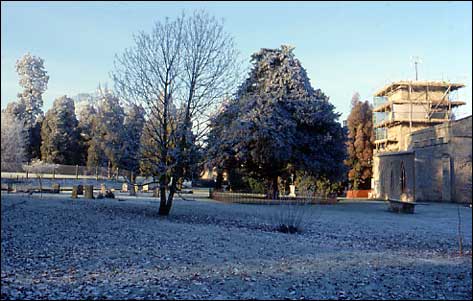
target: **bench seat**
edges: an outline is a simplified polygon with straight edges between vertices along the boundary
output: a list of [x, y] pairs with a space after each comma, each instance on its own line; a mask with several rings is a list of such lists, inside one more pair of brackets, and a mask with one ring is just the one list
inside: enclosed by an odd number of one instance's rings
[[417, 204], [413, 202], [407, 202], [398, 200], [388, 199], [389, 203], [389, 211], [395, 212], [398, 213], [406, 213], [413, 214], [414, 212], [415, 207]]

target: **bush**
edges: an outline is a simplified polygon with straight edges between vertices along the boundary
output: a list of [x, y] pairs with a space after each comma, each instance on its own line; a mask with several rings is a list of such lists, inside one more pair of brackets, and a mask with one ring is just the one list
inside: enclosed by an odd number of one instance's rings
[[266, 193], [266, 188], [264, 182], [248, 175], [240, 169], [233, 169], [228, 172], [228, 178], [232, 192], [238, 192], [261, 193]]
[[107, 198], [115, 198], [115, 196], [113, 192], [109, 190], [106, 190], [104, 197]]
[[265, 193], [265, 186], [263, 182], [254, 178], [250, 177], [245, 177], [244, 179], [248, 184], [252, 193]]
[[325, 177], [316, 178], [312, 176], [309, 176], [303, 173], [299, 173], [296, 178], [296, 186], [298, 189], [300, 195], [307, 196], [326, 198], [339, 196], [343, 194], [345, 188], [345, 184], [341, 181], [335, 182], [336, 181], [331, 181]]

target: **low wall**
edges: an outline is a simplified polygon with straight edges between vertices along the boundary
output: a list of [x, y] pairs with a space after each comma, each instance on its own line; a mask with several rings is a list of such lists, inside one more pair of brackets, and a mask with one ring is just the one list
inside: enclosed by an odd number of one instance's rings
[[348, 190], [347, 193], [346, 198], [368, 198], [371, 191], [372, 190]]

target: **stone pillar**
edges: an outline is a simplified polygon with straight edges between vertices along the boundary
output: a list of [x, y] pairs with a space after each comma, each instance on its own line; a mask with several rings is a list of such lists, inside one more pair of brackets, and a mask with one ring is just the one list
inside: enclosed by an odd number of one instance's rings
[[104, 183], [102, 183], [101, 185], [100, 192], [103, 194], [101, 195], [105, 195], [106, 191], [106, 187]]
[[289, 185], [290, 190], [289, 197], [296, 197], [295, 190], [295, 185]]
[[60, 185], [58, 183], [54, 183], [53, 185], [52, 183], [52, 192], [55, 193], [60, 193]]
[[84, 198], [91, 199], [93, 199], [94, 198], [93, 193], [93, 185], [85, 185], [84, 188]]
[[72, 193], [71, 198], [78, 198], [78, 187], [77, 185], [73, 185], [72, 188]]

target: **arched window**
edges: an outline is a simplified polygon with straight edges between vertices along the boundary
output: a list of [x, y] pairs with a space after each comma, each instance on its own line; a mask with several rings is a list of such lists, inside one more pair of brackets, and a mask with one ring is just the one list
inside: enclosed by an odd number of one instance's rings
[[406, 183], [407, 185], [406, 173], [403, 160], [402, 162], [401, 160], [401, 168], [400, 179], [401, 193], [406, 193]]

